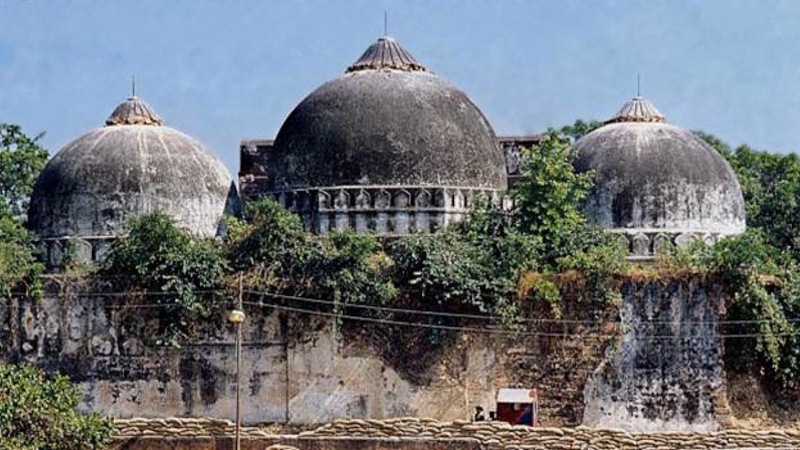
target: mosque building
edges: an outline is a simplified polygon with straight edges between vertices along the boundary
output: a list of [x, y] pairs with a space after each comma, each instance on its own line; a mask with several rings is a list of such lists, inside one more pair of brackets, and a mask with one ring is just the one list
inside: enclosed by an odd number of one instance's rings
[[226, 167], [201, 143], [175, 129], [168, 127], [147, 103], [133, 96], [116, 107], [103, 126], [90, 131], [65, 146], [46, 164], [34, 187], [29, 210], [29, 227], [40, 243], [45, 259], [50, 266], [58, 267], [62, 263], [69, 245], [78, 261], [87, 262], [102, 260], [112, 241], [124, 231], [124, 224], [131, 218], [154, 212], [163, 212], [174, 218], [179, 225], [199, 235], [214, 236], [224, 212], [234, 212], [238, 201], [235, 186]]
[[[334, 230], [353, 230], [387, 236], [436, 231], [463, 218], [479, 195], [498, 207], [509, 207], [506, 191], [520, 176], [519, 147], [538, 144], [540, 136], [497, 137], [489, 121], [466, 94], [431, 71], [392, 38], [381, 37], [341, 75], [313, 90], [290, 112], [274, 140], [244, 140], [241, 145], [239, 188], [244, 201], [269, 196], [300, 215], [307, 229], [321, 234]], [[30, 229], [40, 241], [49, 264], [58, 266], [69, 243], [80, 261], [99, 261], [130, 218], [157, 211], [171, 215], [178, 224], [199, 235], [214, 236], [224, 214], [238, 209], [237, 191], [225, 166], [201, 143], [167, 125], [146, 103], [134, 96], [119, 105], [102, 126], [65, 145], [47, 164], [35, 186], [29, 212]], [[577, 172], [593, 172], [596, 181], [584, 209], [591, 223], [627, 238], [632, 258], [652, 258], [667, 243], [683, 244], [698, 237], [712, 243], [721, 236], [742, 233], [745, 227], [744, 204], [739, 183], [726, 161], [710, 146], [690, 131], [667, 124], [664, 116], [648, 101], [636, 96], [602, 126], [575, 142]]]

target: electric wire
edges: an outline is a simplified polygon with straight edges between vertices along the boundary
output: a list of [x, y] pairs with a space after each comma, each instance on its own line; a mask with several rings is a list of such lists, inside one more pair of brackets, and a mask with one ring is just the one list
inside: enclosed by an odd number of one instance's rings
[[[382, 312], [459, 319], [499, 321], [503, 319], [497, 316], [456, 313], [428, 310], [399, 308], [383, 306], [339, 303], [333, 301], [257, 290], [242, 290], [247, 294], [335, 307], [350, 308]], [[77, 294], [76, 297], [90, 297], [96, 299], [107, 297], [162, 297], [179, 295], [175, 293], [158, 291], [135, 291], [133, 292], [89, 292]], [[521, 318], [517, 322], [526, 323], [540, 323], [600, 326], [604, 324], [619, 324], [621, 321], [533, 318]], [[751, 320], [687, 321], [677, 322], [682, 325], [736, 325], [777, 323], [770, 319], [755, 319]], [[324, 313], [320, 311], [254, 302], [244, 302], [261, 306], [267, 306], [302, 313], [312, 313], [325, 314], [331, 317], [339, 317], [351, 319], [385, 320], [335, 313]], [[120, 309], [177, 308], [181, 305], [165, 303], [138, 303], [134, 304], [112, 304], [103, 305], [104, 308]], [[776, 337], [796, 336], [800, 333], [743, 333], [735, 334], [719, 333], [725, 338]], [[211, 295], [232, 294], [232, 290], [194, 290], [194, 294]], [[417, 324], [426, 328], [446, 326], [394, 320], [396, 325], [411, 326]], [[638, 321], [639, 325], [674, 325], [675, 321]], [[447, 326], [441, 329], [458, 328], [462, 331], [498, 330], [494, 328], [487, 328]], [[545, 333], [537, 332], [532, 335], [557, 337], [564, 336], [565, 333]], [[519, 335], [524, 332], [509, 330], [501, 330], [510, 334]], [[790, 319], [785, 323], [798, 323], [800, 319]], [[653, 336], [659, 338], [674, 338], [674, 336]]]
[[[453, 331], [471, 332], [489, 334], [502, 334], [516, 336], [545, 337], [564, 338], [566, 339], [577, 336], [581, 338], [602, 339], [609, 339], [624, 336], [624, 334], [601, 334], [591, 333], [587, 334], [520, 331], [494, 328], [483, 328], [420, 323], [367, 317], [312, 310], [250, 301], [244, 301], [243, 304], [299, 313], [383, 324]], [[796, 333], [769, 333], [717, 334], [721, 338], [743, 338], [800, 336], [800, 332]], [[676, 335], [648, 335], [634, 334], [637, 339], [668, 340], [672, 341], [684, 339]]]

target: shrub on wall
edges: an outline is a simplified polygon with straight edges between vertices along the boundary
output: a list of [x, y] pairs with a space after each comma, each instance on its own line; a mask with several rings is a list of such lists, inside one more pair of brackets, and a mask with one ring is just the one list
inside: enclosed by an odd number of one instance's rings
[[227, 261], [211, 240], [198, 237], [178, 227], [170, 217], [161, 212], [132, 219], [128, 225], [128, 234], [113, 243], [100, 274], [109, 280], [117, 291], [128, 291], [132, 294], [143, 293], [148, 302], [161, 306], [156, 309], [162, 329], [162, 341], [177, 345], [180, 339], [192, 334], [199, 318], [208, 319], [214, 311], [215, 297], [206, 293], [222, 286], [227, 267]]
[[725, 366], [728, 370], [760, 374], [770, 384], [776, 387], [793, 389], [800, 380], [800, 358], [797, 317], [800, 313], [800, 269], [789, 252], [770, 246], [762, 230], [752, 229], [739, 236], [725, 238], [712, 247], [699, 240], [684, 248], [674, 248], [671, 254], [662, 257], [661, 264], [671, 268], [688, 269], [692, 272], [717, 279], [731, 295], [731, 301], [727, 306], [720, 333], [729, 336], [726, 340]]
[[[248, 285], [262, 292], [275, 294], [310, 297], [333, 302], [336, 314], [342, 312], [341, 306], [347, 304], [384, 304], [394, 298], [396, 292], [391, 277], [392, 262], [375, 236], [347, 231], [334, 231], [327, 235], [318, 235], [305, 231], [299, 217], [272, 200], [264, 199], [248, 204], [245, 211], [245, 221], [233, 221], [227, 245], [228, 256], [234, 269], [244, 274]], [[300, 307], [318, 309], [319, 305], [299, 303]]]
[[43, 266], [37, 261], [34, 249], [30, 241], [30, 236], [17, 220], [9, 216], [0, 215], [0, 298], [8, 297], [14, 289], [23, 287], [27, 290], [37, 291], [39, 286], [38, 275], [43, 271]]
[[48, 378], [41, 370], [29, 367], [0, 363], [0, 450], [95, 450], [105, 448], [110, 441], [113, 429], [112, 421], [97, 414], [83, 416], [76, 413], [75, 409], [79, 401], [79, 392], [66, 377], [56, 375]]
[[470, 311], [501, 317], [504, 323], [511, 324], [518, 315], [516, 300], [516, 283], [521, 272], [536, 266], [542, 242], [537, 237], [520, 233], [507, 215], [482, 204], [477, 207], [464, 222], [452, 227], [437, 235], [414, 235], [398, 239], [393, 245], [390, 252], [395, 262], [396, 283], [406, 292], [406, 296], [417, 300], [422, 308], [456, 311]]

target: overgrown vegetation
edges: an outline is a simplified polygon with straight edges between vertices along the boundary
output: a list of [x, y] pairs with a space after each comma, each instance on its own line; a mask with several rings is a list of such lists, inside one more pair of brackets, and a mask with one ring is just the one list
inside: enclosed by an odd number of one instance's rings
[[80, 397], [78, 390], [67, 378], [59, 375], [48, 377], [40, 370], [30, 367], [0, 363], [0, 450], [95, 450], [105, 448], [110, 441], [113, 429], [111, 420], [95, 414], [83, 416], [75, 412]]
[[800, 325], [800, 217], [800, 159], [794, 154], [778, 154], [754, 150], [746, 145], [733, 149], [716, 137], [698, 131], [697, 134], [719, 151], [735, 171], [743, 191], [749, 231], [740, 236], [726, 238], [712, 247], [697, 241], [684, 249], [677, 249], [661, 261], [662, 265], [691, 271], [717, 278], [734, 298], [728, 306], [722, 333], [729, 336], [726, 340], [727, 348], [737, 348], [725, 353], [726, 369], [733, 371], [759, 374], [770, 387], [781, 390], [797, 391], [800, 380]]
[[396, 283], [404, 288], [406, 305], [447, 311], [476, 312], [498, 317], [507, 325], [512, 324], [517, 317], [517, 306], [515, 300], [516, 282], [521, 272], [527, 269], [536, 267], [541, 248], [541, 240], [536, 237], [522, 234], [507, 215], [482, 203], [465, 222], [450, 228], [438, 236], [416, 235], [401, 239], [394, 243], [391, 252], [396, 265]]
[[335, 303], [335, 312], [342, 312], [341, 305], [354, 304], [385, 304], [395, 296], [396, 290], [391, 278], [392, 262], [375, 236], [347, 231], [336, 231], [326, 235], [318, 235], [305, 231], [299, 217], [287, 211], [273, 200], [265, 199], [247, 204], [245, 214], [246, 222], [233, 220], [226, 251], [234, 269], [245, 274], [249, 286], [272, 293], [326, 299]]
[[[619, 298], [613, 281], [628, 270], [626, 261], [627, 247], [624, 242], [588, 224], [581, 207], [592, 186], [593, 172], [577, 174], [572, 165], [575, 155], [568, 135], [562, 132], [550, 131], [538, 147], [522, 151], [523, 175], [511, 193], [515, 203], [513, 215], [517, 219], [519, 232], [537, 238], [541, 243], [541, 251], [538, 261], [538, 272], [526, 276], [527, 286], [520, 286], [521, 290], [551, 305], [556, 316], [560, 315], [558, 308], [562, 295], [553, 275], [567, 271], [577, 272], [580, 286], [575, 291], [593, 299], [614, 301]], [[578, 121], [571, 133], [577, 135], [594, 126]]]
[[228, 265], [226, 260], [211, 240], [197, 237], [178, 227], [170, 217], [160, 213], [156, 213], [131, 220], [128, 235], [114, 242], [99, 274], [110, 282], [116, 292], [130, 292], [133, 298], [137, 293], [144, 294], [145, 302], [158, 305], [154, 310], [160, 319], [162, 329], [158, 340], [176, 345], [184, 338], [195, 333], [199, 320], [214, 318], [216, 295], [209, 294], [222, 286]]
[[38, 287], [38, 276], [42, 270], [42, 266], [37, 260], [35, 251], [28, 232], [24, 226], [30, 197], [36, 178], [44, 166], [48, 155], [47, 151], [38, 144], [38, 138], [29, 138], [18, 125], [8, 124], [0, 124], [0, 299], [7, 298], [11, 291], [17, 288], [35, 292]]

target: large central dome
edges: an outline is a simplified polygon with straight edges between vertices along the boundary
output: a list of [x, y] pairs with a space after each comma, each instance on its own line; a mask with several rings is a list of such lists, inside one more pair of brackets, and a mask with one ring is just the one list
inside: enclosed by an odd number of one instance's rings
[[274, 147], [268, 156], [268, 189], [273, 192], [311, 187], [386, 185], [446, 186], [503, 189], [507, 184], [503, 157], [490, 124], [466, 94], [428, 70], [392, 39], [385, 37], [372, 44], [360, 59], [350, 66], [345, 74], [324, 84], [307, 96], [290, 114], [277, 135]]

